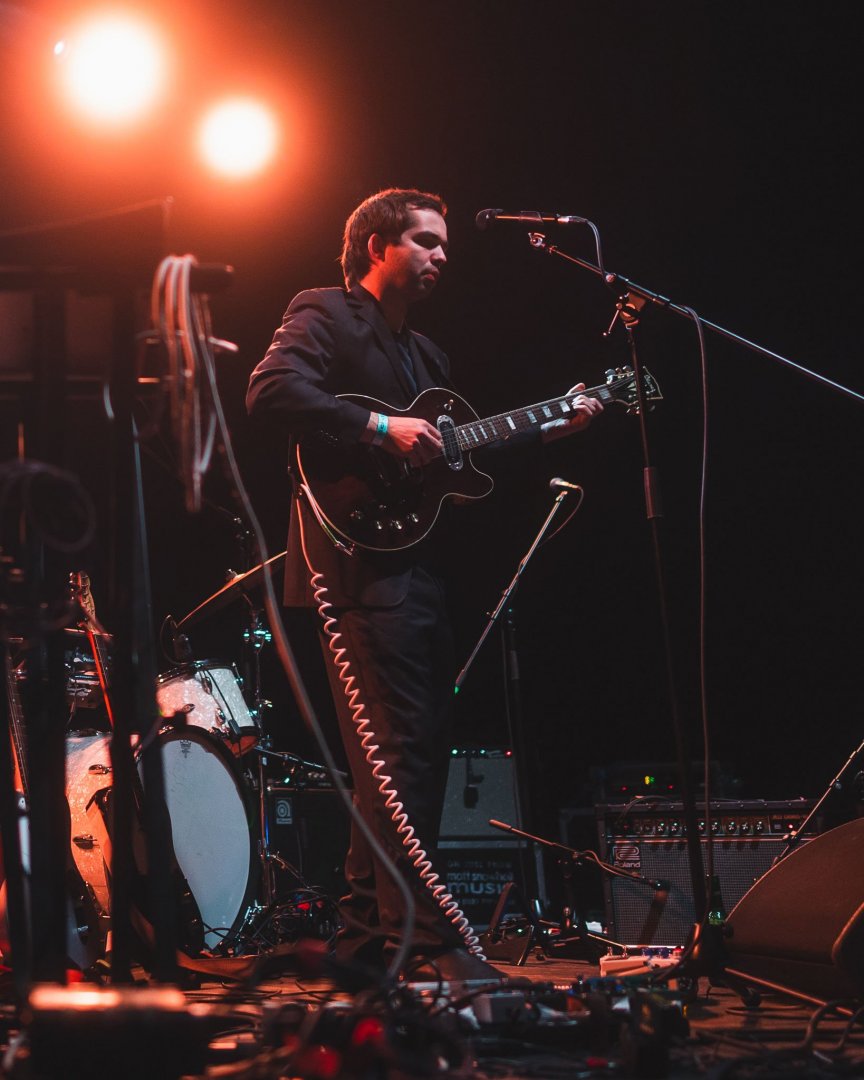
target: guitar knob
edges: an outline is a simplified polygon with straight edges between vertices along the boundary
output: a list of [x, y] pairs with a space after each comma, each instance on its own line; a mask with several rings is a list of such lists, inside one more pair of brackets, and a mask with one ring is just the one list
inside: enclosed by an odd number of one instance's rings
[[374, 520], [373, 527], [375, 531], [379, 532], [383, 531], [384, 527], [383, 522], [379, 520]]
[[413, 512], [408, 515], [408, 520], [411, 524], [415, 525], [419, 524], [420, 520], [419, 516], [414, 512]]
[[402, 531], [404, 526], [402, 521], [398, 519], [392, 519], [390, 522], [390, 528], [398, 532]]

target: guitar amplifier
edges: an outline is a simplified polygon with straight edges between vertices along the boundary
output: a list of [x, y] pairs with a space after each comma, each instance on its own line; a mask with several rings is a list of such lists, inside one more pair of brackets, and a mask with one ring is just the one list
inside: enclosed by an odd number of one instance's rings
[[[603, 880], [606, 919], [609, 937], [625, 945], [681, 946], [686, 943], [695, 919], [683, 807], [680, 802], [662, 804], [617, 804], [597, 806], [600, 858], [613, 865], [664, 885], [660, 888], [604, 873]], [[720, 801], [712, 803], [710, 819], [706, 822], [703, 808], [697, 807], [697, 826], [701, 835], [711, 831], [715, 877], [719, 879], [722, 901], [727, 915], [784, 850], [789, 832], [798, 828], [812, 808], [813, 802], [799, 799], [790, 801]], [[707, 840], [701, 840], [703, 867], [706, 859]]]
[[322, 890], [335, 900], [345, 893], [344, 864], [349, 844], [350, 824], [346, 810], [337, 792], [331, 789], [299, 788], [267, 783], [267, 823], [271, 850], [288, 864], [291, 884], [300, 881]]

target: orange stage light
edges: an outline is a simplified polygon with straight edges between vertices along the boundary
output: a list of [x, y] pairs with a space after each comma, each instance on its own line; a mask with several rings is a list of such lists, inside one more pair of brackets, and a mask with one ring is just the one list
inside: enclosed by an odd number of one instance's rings
[[199, 148], [206, 163], [216, 172], [227, 177], [241, 179], [260, 173], [273, 160], [279, 141], [279, 129], [273, 113], [258, 101], [246, 98], [236, 98], [221, 102], [206, 114], [199, 131]]
[[82, 118], [101, 125], [116, 127], [138, 119], [156, 102], [165, 88], [167, 63], [164, 46], [155, 30], [141, 18], [127, 14], [104, 12], [91, 16], [73, 28], [70, 34], [53, 47], [59, 71], [61, 89], [69, 104]]

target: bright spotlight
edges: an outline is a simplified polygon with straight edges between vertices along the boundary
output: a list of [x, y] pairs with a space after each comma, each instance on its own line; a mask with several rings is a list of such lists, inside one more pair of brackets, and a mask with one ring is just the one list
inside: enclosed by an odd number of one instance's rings
[[54, 52], [61, 70], [62, 87], [76, 110], [90, 120], [115, 126], [139, 118], [155, 101], [164, 88], [165, 62], [163, 47], [153, 29], [141, 20], [129, 15], [103, 13], [81, 24], [65, 39], [55, 45]]
[[231, 99], [213, 107], [205, 117], [200, 129], [199, 144], [203, 158], [213, 170], [228, 177], [245, 178], [263, 170], [273, 158], [278, 142], [278, 129], [273, 115], [265, 106], [251, 99]]

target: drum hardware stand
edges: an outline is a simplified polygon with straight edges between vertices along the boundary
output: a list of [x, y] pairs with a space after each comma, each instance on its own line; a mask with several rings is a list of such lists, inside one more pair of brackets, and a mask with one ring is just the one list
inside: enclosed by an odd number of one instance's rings
[[[290, 764], [293, 778], [302, 773], [324, 775], [328, 773], [326, 766], [306, 760], [294, 754], [273, 750], [270, 735], [266, 733], [263, 719], [265, 710], [272, 708], [272, 703], [262, 697], [261, 672], [261, 652], [272, 640], [272, 633], [264, 623], [262, 610], [254, 605], [248, 594], [244, 592], [249, 614], [249, 624], [242, 634], [247, 654], [245, 669], [249, 674], [247, 697], [251, 715], [258, 723], [261, 734], [258, 744], [253, 748], [257, 755], [256, 781], [257, 785], [259, 828], [258, 854], [261, 874], [261, 902], [252, 902], [239, 934], [240, 938], [271, 912], [279, 905], [273, 869], [277, 867], [294, 875], [302, 888], [309, 888], [300, 871], [272, 849], [267, 809], [268, 784], [265, 773], [269, 758]], [[298, 790], [305, 785], [301, 782], [297, 783]]]

